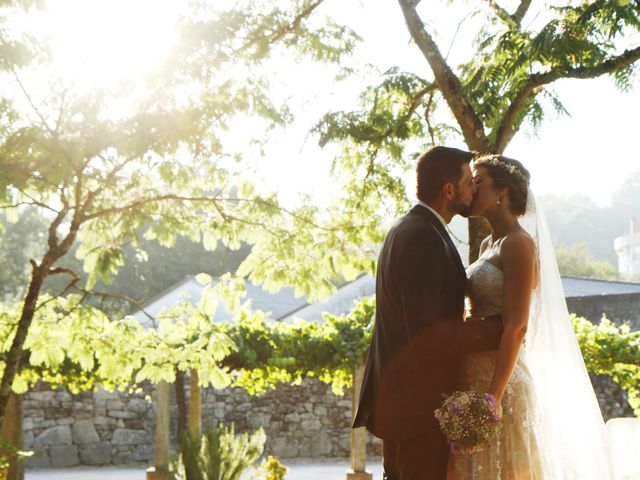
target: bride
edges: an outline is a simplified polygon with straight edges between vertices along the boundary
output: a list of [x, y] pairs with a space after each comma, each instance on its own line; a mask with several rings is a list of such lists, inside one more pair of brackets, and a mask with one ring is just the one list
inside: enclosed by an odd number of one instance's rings
[[461, 369], [459, 383], [461, 389], [492, 393], [496, 398], [496, 409], [502, 420], [502, 429], [496, 441], [473, 454], [453, 453], [449, 458], [448, 480], [589, 480], [613, 479], [605, 438], [604, 423], [569, 319], [549, 232], [542, 214], [537, 208], [529, 186], [529, 173], [518, 161], [497, 155], [479, 157], [474, 163], [477, 190], [471, 215], [484, 217], [491, 225], [491, 234], [481, 243], [479, 259], [467, 268], [468, 283], [467, 292], [472, 317], [484, 317], [499, 314], [503, 317], [504, 331], [498, 351], [467, 354]]

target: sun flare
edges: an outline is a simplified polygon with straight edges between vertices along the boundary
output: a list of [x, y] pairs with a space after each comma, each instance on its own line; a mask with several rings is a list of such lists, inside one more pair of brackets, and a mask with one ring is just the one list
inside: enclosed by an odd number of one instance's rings
[[47, 3], [46, 9], [30, 17], [30, 29], [43, 35], [52, 53], [53, 62], [58, 75], [65, 80], [86, 88], [109, 88], [121, 81], [139, 79], [153, 72], [168, 53], [178, 34], [177, 22], [182, 2], [163, 0], [54, 0]]

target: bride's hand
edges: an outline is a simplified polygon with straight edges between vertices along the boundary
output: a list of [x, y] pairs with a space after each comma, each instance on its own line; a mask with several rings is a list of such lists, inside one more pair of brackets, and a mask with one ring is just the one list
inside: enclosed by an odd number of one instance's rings
[[496, 399], [495, 411], [496, 415], [498, 418], [498, 420], [502, 420], [503, 415], [502, 400], [500, 399]]
[[500, 420], [501, 420], [503, 415], [502, 402], [502, 398], [494, 394], [490, 393], [486, 394], [492, 398], [489, 401], [497, 418], [495, 419]]

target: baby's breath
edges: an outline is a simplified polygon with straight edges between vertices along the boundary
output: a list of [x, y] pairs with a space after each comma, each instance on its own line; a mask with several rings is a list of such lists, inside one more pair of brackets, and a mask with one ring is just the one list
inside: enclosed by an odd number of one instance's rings
[[495, 413], [495, 400], [492, 396], [487, 394], [483, 395], [475, 391], [456, 391], [444, 401], [441, 407], [434, 412], [436, 418], [439, 422], [442, 431], [451, 445], [451, 450], [455, 453], [459, 452], [467, 454], [480, 450], [487, 443], [496, 436], [502, 425]]

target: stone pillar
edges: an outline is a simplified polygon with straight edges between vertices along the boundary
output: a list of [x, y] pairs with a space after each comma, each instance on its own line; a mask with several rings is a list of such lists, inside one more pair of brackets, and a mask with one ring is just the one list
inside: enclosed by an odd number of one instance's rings
[[[4, 417], [4, 422], [0, 433], [5, 441], [19, 450], [22, 450], [22, 404], [21, 397], [13, 392], [10, 393]], [[11, 456], [9, 459], [9, 466], [6, 472], [6, 480], [24, 480], [24, 462], [21, 456]]]
[[201, 434], [201, 392], [198, 383], [198, 374], [195, 369], [191, 369], [189, 373], [189, 405], [188, 418], [189, 432], [192, 438], [199, 438]]
[[[363, 427], [355, 429], [351, 429], [351, 467], [352, 471], [347, 473], [347, 480], [372, 480], [372, 474], [366, 471], [366, 429]], [[358, 364], [355, 369], [353, 377], [352, 404], [352, 411], [354, 416], [357, 407], [364, 374], [364, 365]]]
[[147, 470], [147, 480], [168, 480], [169, 452], [170, 418], [170, 411], [171, 395], [170, 384], [163, 381], [157, 384], [156, 388], [157, 394], [155, 408], [156, 417], [154, 466]]

